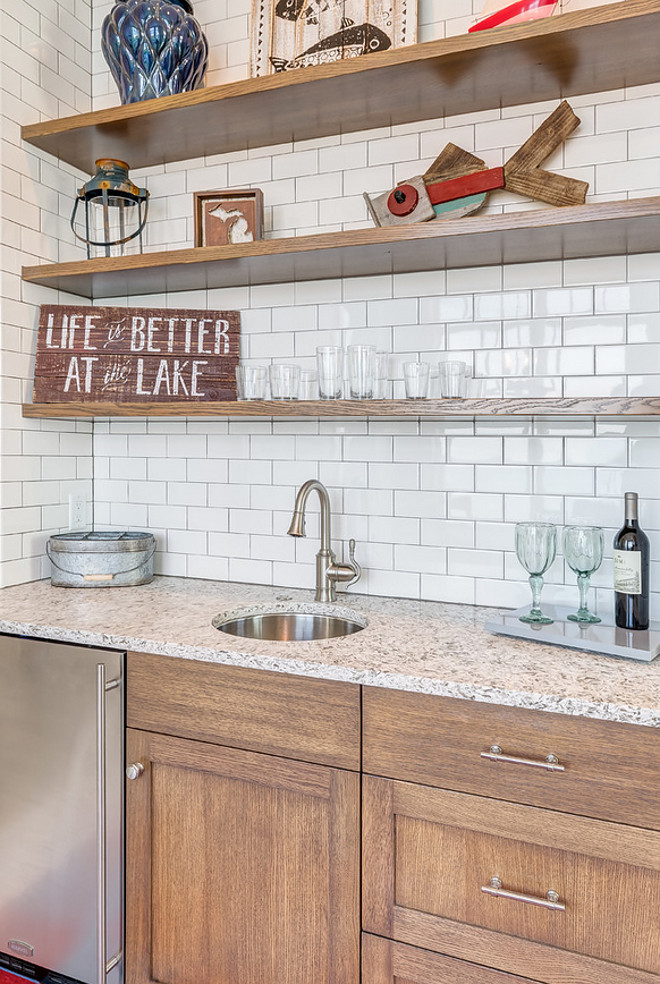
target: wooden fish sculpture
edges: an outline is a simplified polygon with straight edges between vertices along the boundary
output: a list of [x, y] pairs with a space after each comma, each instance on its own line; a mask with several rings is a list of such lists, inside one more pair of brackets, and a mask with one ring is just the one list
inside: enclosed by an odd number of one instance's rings
[[589, 186], [587, 182], [559, 175], [541, 168], [540, 164], [570, 135], [580, 122], [567, 102], [563, 101], [503, 167], [488, 168], [483, 160], [451, 143], [447, 145], [425, 174], [400, 183], [395, 189], [378, 196], [364, 195], [371, 215], [376, 225], [385, 226], [427, 221], [439, 218], [456, 218], [476, 212], [484, 205], [491, 191], [501, 188], [556, 206], [583, 204]]

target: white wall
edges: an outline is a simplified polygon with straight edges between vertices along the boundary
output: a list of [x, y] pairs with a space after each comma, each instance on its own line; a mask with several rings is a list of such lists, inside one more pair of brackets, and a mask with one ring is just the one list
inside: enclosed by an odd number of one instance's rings
[[92, 481], [92, 429], [90, 423], [26, 421], [21, 417], [21, 403], [31, 398], [36, 325], [41, 301], [65, 301], [64, 295], [22, 284], [20, 274], [21, 265], [72, 258], [80, 253], [71, 243], [66, 224], [80, 176], [55, 160], [21, 143], [20, 125], [91, 109], [91, 0], [0, 0], [0, 208], [2, 215], [2, 237], [0, 247], [0, 456], [0, 584], [19, 583], [44, 576], [43, 553], [46, 536], [68, 527], [68, 493], [79, 490], [91, 501]]
[[[365, 574], [357, 590], [403, 596], [514, 605], [527, 601], [527, 589], [512, 551], [514, 521], [526, 518], [605, 525], [609, 538], [620, 521], [622, 491], [637, 488], [642, 498], [642, 520], [660, 557], [660, 432], [656, 421], [572, 419], [448, 420], [133, 420], [98, 421], [94, 428], [95, 525], [152, 529], [159, 539], [158, 569], [166, 573], [304, 586], [312, 584], [315, 522], [306, 541], [294, 541], [285, 535], [296, 489], [307, 477], [318, 477], [330, 487], [338, 541], [355, 535]], [[311, 366], [317, 343], [365, 340], [392, 350], [394, 375], [408, 356], [467, 358], [473, 365], [479, 394], [511, 396], [657, 394], [660, 380], [660, 256], [646, 255], [272, 286], [113, 299], [104, 303], [238, 308], [243, 314], [243, 358], [258, 361], [289, 359]], [[190, 161], [132, 174], [150, 189], [153, 201], [147, 248], [162, 249], [192, 244], [192, 192], [203, 189], [256, 186], [265, 190], [267, 236], [369, 226], [361, 191], [379, 191], [423, 169], [450, 139], [495, 165], [502, 163], [556, 105], [547, 103]], [[660, 193], [660, 84], [570, 100], [583, 124], [548, 166], [589, 181], [591, 202]], [[197, 0], [194, 8], [212, 44], [211, 85], [247, 76], [249, 0]], [[420, 40], [464, 30], [482, 3], [420, 0]], [[119, 102], [98, 46], [100, 22], [112, 3], [94, 1], [92, 36], [94, 109]], [[574, 579], [558, 560], [550, 573], [547, 597], [574, 602]], [[490, 211], [537, 207], [500, 191], [491, 197]], [[611, 551], [597, 579], [602, 607], [610, 605]], [[60, 192], [69, 180], [66, 168], [57, 169]], [[654, 597], [655, 617], [660, 617], [660, 596]]]

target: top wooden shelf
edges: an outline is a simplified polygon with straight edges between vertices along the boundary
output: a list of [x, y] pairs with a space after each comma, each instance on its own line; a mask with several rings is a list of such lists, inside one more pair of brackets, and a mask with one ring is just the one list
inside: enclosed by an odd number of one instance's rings
[[485, 32], [478, 32], [329, 64], [26, 126], [22, 130], [25, 141], [90, 174], [97, 157], [116, 157], [126, 160], [132, 169], [193, 158], [500, 107], [656, 82], [660, 76], [660, 0], [626, 0], [617, 3]]

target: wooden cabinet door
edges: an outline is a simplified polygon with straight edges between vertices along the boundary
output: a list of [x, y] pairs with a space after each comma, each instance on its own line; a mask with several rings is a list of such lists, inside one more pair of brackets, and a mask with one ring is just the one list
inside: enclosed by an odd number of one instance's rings
[[512, 974], [557, 984], [576, 979], [585, 984], [660, 983], [660, 832], [647, 830], [401, 782], [364, 777], [364, 927], [367, 932], [497, 968]]
[[128, 762], [142, 762], [145, 771], [137, 780], [127, 782], [127, 905], [126, 972], [128, 984], [334, 984], [357, 984], [359, 977], [359, 775], [349, 772], [129, 729], [127, 743]]

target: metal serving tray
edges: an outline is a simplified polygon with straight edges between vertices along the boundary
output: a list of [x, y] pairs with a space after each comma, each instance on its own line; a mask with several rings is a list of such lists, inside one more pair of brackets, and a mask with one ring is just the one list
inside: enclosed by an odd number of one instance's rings
[[551, 624], [534, 626], [519, 621], [519, 616], [529, 611], [529, 606], [494, 617], [486, 623], [485, 628], [493, 633], [567, 647], [640, 661], [651, 662], [660, 652], [660, 622], [651, 622], [648, 631], [634, 631], [622, 629], [615, 626], [612, 620], [603, 615], [601, 623], [583, 625], [568, 620], [567, 616], [575, 609], [543, 604], [543, 611], [555, 621]]

